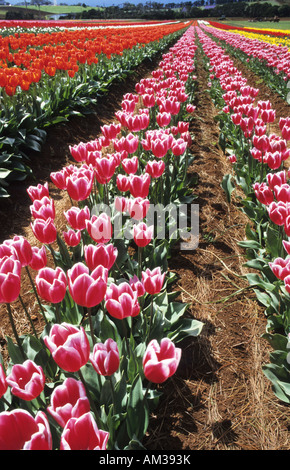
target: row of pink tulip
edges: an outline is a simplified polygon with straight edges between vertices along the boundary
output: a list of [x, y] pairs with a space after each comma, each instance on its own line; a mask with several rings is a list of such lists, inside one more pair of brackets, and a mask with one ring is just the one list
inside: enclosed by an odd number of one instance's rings
[[247, 56], [255, 58], [265, 63], [267, 67], [273, 70], [277, 75], [281, 73], [283, 75], [283, 79], [287, 81], [290, 77], [290, 66], [289, 62], [290, 54], [287, 46], [283, 46], [280, 44], [275, 44], [257, 39], [253, 39], [240, 34], [233, 33], [229, 31], [222, 30], [209, 26], [203, 26], [203, 30], [211, 34], [215, 37], [225, 42], [234, 48], [243, 51]]
[[[0, 301], [7, 305], [18, 346], [12, 353], [22, 352], [22, 363], [10, 363], [6, 372], [0, 363], [0, 394], [5, 411], [0, 414], [0, 449], [52, 449], [51, 423], [47, 416], [54, 417], [60, 441], [55, 447], [66, 450], [85, 449], [130, 448], [130, 441], [139, 442], [147, 429], [150, 403], [157, 400], [154, 391], [150, 390], [150, 385], [162, 383], [175, 373], [180, 362], [181, 352], [172, 339], [182, 332], [182, 324], [178, 323], [173, 303], [167, 300], [167, 312], [161, 315], [159, 311], [158, 296], [162, 295], [162, 308], [168, 296], [166, 274], [158, 264], [147, 266], [147, 255], [152, 257], [158, 250], [153, 227], [146, 224], [145, 219], [151, 197], [158, 195], [157, 186], [151, 182], [159, 180], [162, 193], [167, 192], [162, 176], [170, 178], [169, 165], [186, 173], [187, 168], [183, 163], [191, 139], [187, 122], [179, 118], [194, 113], [194, 106], [187, 102], [186, 87], [192, 88], [194, 81], [194, 29], [190, 28], [163, 58], [152, 77], [141, 80], [136, 86], [136, 94], [126, 94], [122, 102], [122, 110], [115, 114], [118, 122], [101, 127], [102, 135], [93, 141], [77, 144], [68, 148], [75, 163], [49, 175], [54, 185], [71, 199], [71, 207], [63, 213], [69, 228], [62, 235], [57, 228], [55, 205], [47, 184], [28, 187], [27, 191], [31, 199], [32, 230], [39, 243], [33, 247], [21, 235], [5, 241], [0, 247]], [[9, 305], [21, 296], [21, 268], [26, 269], [35, 291], [46, 324], [38, 344], [45, 350], [46, 358], [43, 365], [26, 357], [25, 342], [18, 336]], [[98, 202], [105, 202], [114, 214], [125, 211], [133, 226], [133, 238], [138, 255], [137, 261], [127, 252], [125, 262], [119, 261], [119, 250], [114, 239], [114, 217], [102, 212], [97, 215], [93, 212]], [[13, 395], [33, 405], [31, 413], [23, 409], [13, 409]], [[45, 395], [47, 378], [52, 383], [62, 379], [64, 383], [55, 386], [49, 397]], [[48, 267], [48, 250], [55, 267]], [[201, 324], [192, 320], [194, 328], [201, 330]], [[29, 269], [36, 270], [34, 283]], [[122, 247], [128, 250], [129, 246], [122, 238]], [[172, 331], [168, 326], [171, 322], [169, 313], [172, 309]], [[148, 383], [143, 394], [143, 379]], [[182, 182], [186, 174], [178, 174]], [[46, 301], [52, 309], [45, 309]], [[154, 338], [154, 327], [159, 333]], [[89, 384], [83, 375], [90, 377]]]
[[[255, 290], [258, 299], [266, 308], [267, 330], [264, 336], [275, 350], [275, 354], [271, 355], [271, 363], [264, 366], [263, 371], [272, 383], [275, 394], [282, 400], [289, 403], [289, 381], [284, 372], [289, 376], [289, 361], [287, 353], [289, 346], [289, 321], [288, 316], [290, 301], [290, 272], [289, 268], [290, 240], [290, 198], [289, 171], [284, 166], [290, 154], [288, 143], [290, 139], [290, 118], [279, 118], [269, 100], [263, 101], [258, 98], [259, 91], [247, 85], [247, 81], [234, 65], [231, 57], [227, 55], [222, 47], [206, 34], [209, 30], [204, 28], [198, 32], [203, 51], [209, 60], [209, 86], [211, 90], [215, 88], [221, 90], [223, 104], [221, 108], [220, 121], [223, 132], [229, 132], [226, 144], [232, 151], [229, 159], [233, 163], [234, 173], [227, 182], [232, 180], [244, 190], [246, 198], [241, 201], [243, 209], [251, 221], [254, 228], [246, 227], [247, 240], [239, 244], [247, 249], [247, 265], [260, 271], [259, 275], [250, 272], [246, 277]], [[273, 123], [279, 124], [279, 132], [273, 132]], [[212, 90], [212, 96], [216, 96], [220, 92]]]

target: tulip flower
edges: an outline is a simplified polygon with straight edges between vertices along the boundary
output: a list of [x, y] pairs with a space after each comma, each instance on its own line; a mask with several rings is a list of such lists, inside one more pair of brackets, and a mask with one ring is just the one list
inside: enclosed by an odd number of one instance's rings
[[145, 168], [146, 173], [147, 173], [153, 178], [158, 178], [164, 173], [165, 167], [165, 162], [162, 160], [154, 160], [152, 161], [148, 161]]
[[274, 187], [274, 194], [277, 201], [281, 201], [285, 203], [290, 202], [290, 186], [286, 183], [279, 186], [278, 185]]
[[49, 267], [40, 269], [35, 279], [35, 282], [38, 294], [45, 300], [54, 304], [61, 302], [64, 298], [66, 293], [67, 283], [65, 272], [59, 267], [53, 269]]
[[129, 200], [127, 205], [127, 209], [131, 218], [135, 220], [141, 220], [145, 218], [147, 214], [150, 207], [150, 202], [148, 198], [144, 199], [140, 197], [138, 198], [133, 199], [135, 200]]
[[99, 216], [93, 215], [91, 219], [86, 221], [86, 227], [89, 234], [91, 238], [95, 241], [99, 243], [106, 243], [111, 240], [113, 231], [110, 217], [105, 213], [101, 213]]
[[30, 262], [29, 265], [33, 270], [37, 270], [37, 271], [43, 268], [47, 265], [47, 258], [46, 249], [44, 245], [40, 248], [36, 247], [32, 247], [32, 257]]
[[151, 241], [153, 236], [153, 226], [148, 227], [146, 224], [141, 222], [137, 226], [136, 223], [133, 227], [133, 237], [135, 242], [138, 247], [144, 247], [148, 245]]
[[105, 306], [111, 316], [118, 319], [122, 319], [126, 317], [134, 317], [138, 315], [140, 311], [140, 305], [139, 305], [136, 292], [134, 292], [128, 282], [123, 282], [118, 285], [111, 283], [107, 291], [105, 299], [106, 301]]
[[149, 125], [149, 115], [144, 112], [136, 115], [128, 114], [125, 119], [125, 124], [129, 131], [132, 132], [139, 132], [146, 129]]
[[118, 174], [116, 180], [117, 187], [119, 191], [124, 192], [128, 191], [130, 187], [130, 181], [128, 176], [120, 174]]
[[92, 271], [100, 265], [109, 270], [110, 270], [116, 260], [118, 255], [118, 251], [113, 244], [101, 244], [95, 245], [89, 244], [84, 247], [84, 254], [86, 263], [90, 270]]
[[117, 197], [119, 196], [115, 197], [115, 209], [120, 212], [128, 212], [129, 205], [131, 200], [125, 197]]
[[138, 168], [138, 157], [136, 156], [134, 157], [122, 159], [122, 166], [124, 170], [127, 174], [134, 174], [137, 172]]
[[2, 364], [0, 364], [0, 398], [6, 393], [8, 386], [6, 379], [6, 376]]
[[81, 173], [75, 173], [67, 177], [66, 184], [66, 188], [69, 195], [74, 201], [82, 201], [88, 198], [91, 192], [93, 183], [93, 172], [91, 176], [83, 174]]
[[130, 185], [129, 190], [132, 196], [135, 198], [141, 197], [142, 198], [147, 198], [147, 197], [149, 193], [149, 189], [151, 180], [149, 174], [145, 173], [141, 175], [131, 175], [130, 178]]
[[254, 183], [253, 187], [256, 197], [260, 203], [267, 205], [271, 204], [274, 200], [274, 195], [272, 191], [267, 185], [266, 183]]
[[47, 418], [44, 412], [40, 411], [36, 414], [35, 419], [28, 411], [20, 409], [16, 409], [11, 411], [7, 411], [0, 413], [0, 450], [52, 450], [52, 438]]
[[96, 306], [104, 299], [107, 288], [108, 270], [101, 265], [97, 266], [90, 274], [87, 266], [80, 262], [74, 265], [71, 269], [67, 271], [69, 291], [73, 299], [78, 305], [89, 308]]
[[20, 261], [5, 256], [5, 257], [0, 259], [0, 303], [5, 303], [9, 304], [17, 299], [20, 293], [21, 283], [21, 265]]
[[59, 189], [64, 190], [66, 189], [66, 181], [68, 176], [65, 170], [64, 169], [57, 172], [54, 172], [50, 173], [50, 177], [55, 186]]
[[268, 207], [268, 213], [270, 218], [272, 222], [281, 227], [284, 223], [289, 211], [289, 209], [285, 203], [281, 202], [272, 202]]
[[14, 248], [17, 254], [17, 257], [20, 262], [22, 267], [30, 264], [32, 257], [32, 248], [28, 240], [22, 236], [14, 236], [13, 239], [7, 240], [5, 240], [2, 244], [10, 246]]
[[86, 227], [86, 220], [90, 220], [90, 211], [88, 207], [86, 205], [84, 208], [80, 209], [79, 207], [74, 206], [67, 210], [64, 214], [66, 219], [70, 226], [75, 230], [84, 230]]
[[87, 398], [85, 388], [82, 382], [71, 377], [65, 379], [63, 383], [54, 389], [51, 395], [50, 404], [46, 409], [59, 425], [64, 428], [69, 419], [73, 417], [77, 418], [90, 411], [90, 403], [88, 397]]
[[148, 268], [144, 271], [142, 273], [142, 281], [144, 288], [146, 292], [152, 295], [154, 295], [160, 292], [163, 286], [165, 275], [165, 273], [161, 274], [161, 270], [160, 267], [157, 267], [152, 270], [148, 269]]
[[41, 200], [44, 196], [49, 197], [49, 193], [48, 184], [47, 182], [43, 184], [45, 185], [38, 184], [37, 186], [30, 186], [27, 188], [27, 192], [32, 202], [36, 200]]
[[113, 339], [109, 338], [103, 343], [98, 343], [94, 345], [93, 351], [90, 355], [90, 361], [98, 374], [104, 376], [110, 376], [116, 372], [119, 368], [120, 360], [119, 352], [117, 344]]
[[267, 174], [266, 177], [268, 185], [271, 190], [274, 190], [275, 186], [281, 186], [281, 185], [286, 183], [287, 181], [286, 173], [284, 169], [283, 171], [272, 173]]
[[278, 279], [283, 280], [288, 276], [290, 275], [290, 258], [284, 259], [280, 257], [279, 257], [274, 260], [274, 261], [269, 263], [269, 265], [274, 274]]
[[38, 219], [37, 218], [31, 226], [33, 232], [36, 238], [43, 244], [51, 244], [55, 242], [57, 237], [57, 232], [54, 223], [53, 219], [50, 218], [46, 220]]
[[100, 128], [103, 134], [107, 139], [111, 140], [115, 139], [121, 130], [121, 125], [112, 123], [112, 124], [101, 126]]
[[129, 283], [134, 293], [135, 291], [137, 295], [137, 297], [142, 297], [145, 293], [145, 291], [143, 283], [135, 274], [133, 277], [129, 279]]
[[24, 400], [29, 401], [33, 400], [40, 395], [44, 388], [45, 382], [45, 376], [42, 367], [37, 365], [36, 363], [31, 360], [27, 360], [22, 364], [13, 364], [10, 374], [6, 378], [6, 382], [11, 388], [11, 393], [16, 396]]
[[67, 230], [69, 231], [64, 231], [63, 234], [64, 240], [67, 245], [71, 247], [75, 247], [76, 246], [80, 243], [81, 239], [81, 231], [75, 231], [71, 229]]
[[290, 293], [290, 275], [289, 275], [285, 277], [284, 280], [284, 285], [287, 292]]
[[164, 127], [169, 126], [169, 125], [171, 121], [171, 117], [172, 117], [170, 113], [164, 112], [162, 113], [158, 113], [156, 117], [156, 121], [157, 123], [160, 127]]
[[116, 162], [113, 156], [107, 156], [96, 160], [96, 166], [95, 164], [96, 172], [96, 178], [99, 183], [102, 184], [108, 183], [110, 181], [114, 174], [116, 169]]
[[181, 138], [178, 139], [173, 141], [171, 148], [173, 155], [178, 156], [182, 155], [186, 150], [187, 146], [187, 142], [186, 142]]
[[168, 338], [163, 338], [159, 345], [156, 339], [149, 342], [143, 357], [143, 368], [145, 377], [151, 382], [156, 383], [162, 383], [164, 382], [175, 373], [179, 364], [181, 356], [181, 349], [175, 347], [174, 343]]
[[91, 413], [86, 413], [78, 418], [73, 417], [67, 422], [65, 427], [61, 436], [60, 450], [106, 450], [109, 437], [109, 433], [98, 429], [97, 425]]
[[87, 149], [86, 144], [85, 144], [81, 142], [81, 143], [78, 144], [73, 146], [69, 146], [69, 150], [73, 158], [78, 162], [82, 162], [86, 161], [87, 155], [88, 150]]
[[55, 207], [53, 199], [49, 198], [45, 196], [40, 200], [35, 200], [31, 206], [30, 205], [30, 210], [31, 214], [34, 219], [40, 219], [47, 220], [48, 218], [55, 219]]
[[78, 328], [65, 322], [58, 324], [53, 324], [49, 334], [43, 338], [45, 344], [50, 351], [54, 360], [60, 368], [68, 372], [77, 372], [88, 362], [90, 353], [90, 343], [83, 327]]

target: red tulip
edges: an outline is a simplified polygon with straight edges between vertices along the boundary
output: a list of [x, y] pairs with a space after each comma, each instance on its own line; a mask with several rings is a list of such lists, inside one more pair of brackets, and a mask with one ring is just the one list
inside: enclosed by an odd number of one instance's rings
[[47, 265], [47, 260], [46, 249], [44, 245], [40, 248], [36, 247], [32, 247], [32, 258], [29, 264], [29, 265], [33, 270], [37, 270], [37, 271], [43, 268]]
[[282, 202], [272, 202], [268, 207], [268, 213], [271, 220], [271, 221], [277, 225], [282, 226], [285, 222], [285, 220], [289, 212], [289, 210], [286, 204]]
[[118, 370], [120, 361], [119, 352], [117, 344], [113, 339], [109, 338], [103, 343], [95, 343], [92, 354], [90, 356], [90, 360], [94, 368], [99, 375], [105, 376], [109, 376], [113, 374]]
[[39, 241], [44, 244], [50, 244], [55, 242], [57, 237], [57, 233], [56, 228], [52, 219], [48, 218], [50, 219], [44, 220], [40, 219], [36, 219], [32, 225], [31, 223], [31, 227], [34, 234]]
[[124, 170], [127, 174], [134, 174], [137, 172], [138, 168], [138, 157], [137, 156], [130, 158], [126, 158], [122, 160], [122, 166]]
[[115, 139], [121, 130], [121, 125], [112, 123], [112, 124], [101, 126], [101, 128], [100, 128], [103, 134], [106, 138], [110, 140]]
[[0, 450], [52, 450], [52, 438], [47, 418], [44, 412], [38, 412], [35, 418], [26, 410], [16, 409], [9, 412], [4, 412], [0, 413]]
[[111, 316], [118, 319], [122, 319], [128, 317], [134, 317], [138, 315], [140, 311], [140, 305], [139, 305], [136, 292], [134, 292], [130, 285], [126, 282], [123, 282], [118, 285], [111, 283], [107, 291], [105, 298], [106, 302], [105, 306]]
[[95, 268], [90, 275], [89, 268], [80, 262], [72, 267], [67, 273], [69, 290], [73, 299], [77, 304], [88, 308], [96, 306], [104, 299], [107, 288], [108, 270], [101, 265]]
[[119, 191], [124, 192], [128, 191], [130, 187], [130, 182], [129, 177], [128, 177], [125, 175], [118, 174], [116, 180], [117, 187]]
[[67, 281], [66, 276], [63, 270], [59, 267], [53, 269], [49, 267], [40, 269], [35, 279], [35, 282], [38, 293], [43, 299], [54, 304], [60, 302], [64, 299], [66, 292], [67, 285]]
[[48, 183], [43, 184], [45, 185], [38, 184], [37, 186], [30, 186], [28, 187], [27, 192], [29, 196], [32, 201], [37, 200], [41, 200], [44, 196], [49, 197], [49, 194]]
[[84, 254], [86, 263], [90, 270], [92, 271], [100, 265], [109, 270], [111, 269], [117, 258], [118, 254], [118, 250], [111, 244], [105, 245], [107, 244], [99, 244], [96, 246], [91, 244], [84, 247]]
[[82, 230], [86, 228], [86, 220], [90, 220], [90, 211], [88, 207], [86, 205], [84, 208], [80, 209], [79, 207], [74, 206], [67, 210], [64, 214], [66, 219], [71, 227], [75, 230]]
[[88, 362], [90, 353], [90, 343], [83, 327], [78, 328], [65, 322], [60, 324], [53, 324], [49, 334], [43, 338], [45, 344], [50, 351], [54, 360], [60, 368], [68, 372], [76, 372]]
[[175, 373], [179, 364], [181, 356], [181, 349], [175, 347], [174, 343], [168, 338], [163, 338], [160, 343], [160, 346], [155, 339], [150, 342], [147, 347], [145, 353], [143, 357], [143, 368], [145, 377], [151, 382], [156, 383], [162, 383], [164, 382]]
[[138, 247], [144, 247], [148, 245], [152, 239], [153, 235], [153, 226], [148, 227], [146, 224], [141, 222], [137, 225], [133, 225], [133, 237], [135, 242]]
[[131, 195], [135, 198], [141, 197], [142, 198], [147, 198], [147, 197], [149, 193], [149, 189], [151, 180], [149, 174], [145, 173], [141, 175], [131, 175], [130, 178], [130, 188], [129, 188]]
[[59, 425], [64, 428], [69, 419], [73, 417], [77, 418], [90, 411], [90, 403], [88, 397], [87, 398], [85, 388], [81, 381], [79, 381], [71, 377], [65, 379], [63, 383], [54, 389], [51, 395], [50, 402], [51, 404], [46, 409]]
[[69, 195], [74, 201], [82, 201], [88, 198], [91, 192], [93, 183], [93, 173], [89, 174], [85, 174], [81, 173], [74, 173], [66, 178], [66, 188]]
[[114, 174], [116, 169], [116, 163], [115, 159], [111, 156], [107, 156], [96, 160], [96, 166], [95, 164], [96, 172], [96, 177], [97, 181], [101, 184], [107, 183], [110, 181]]
[[45, 196], [40, 200], [36, 200], [32, 203], [34, 204], [30, 206], [30, 211], [34, 219], [41, 219], [46, 220], [50, 217], [53, 221], [55, 218], [55, 209], [54, 200], [49, 198]]
[[44, 388], [45, 382], [45, 378], [43, 370], [41, 366], [39, 366], [30, 360], [26, 360], [23, 364], [13, 364], [10, 374], [6, 378], [6, 382], [11, 388], [11, 393], [16, 396], [24, 400], [29, 401], [33, 400], [40, 395]]
[[148, 268], [144, 271], [142, 273], [142, 281], [144, 288], [146, 292], [152, 295], [154, 295], [160, 292], [163, 286], [165, 275], [165, 273], [161, 274], [161, 270], [160, 267], [157, 267], [152, 270], [148, 269]]
[[31, 262], [32, 256], [32, 248], [28, 240], [22, 236], [14, 236], [12, 240], [6, 240], [2, 243], [5, 245], [10, 246], [14, 248], [17, 254], [17, 257], [21, 264], [21, 266], [27, 266]]
[[165, 167], [165, 162], [162, 160], [155, 160], [151, 161], [148, 161], [146, 165], [145, 171], [153, 178], [158, 178], [164, 173]]
[[72, 156], [77, 162], [85, 162], [87, 157], [88, 150], [87, 149], [86, 144], [85, 144], [81, 142], [81, 143], [78, 144], [73, 146], [69, 146], [69, 149]]
[[65, 232], [64, 230], [63, 234], [64, 240], [67, 245], [71, 247], [75, 247], [76, 246], [80, 243], [81, 239], [81, 231], [75, 231], [71, 229], [69, 229], [69, 230]]
[[89, 234], [91, 238], [95, 241], [99, 243], [107, 243], [112, 237], [112, 233], [113, 231], [110, 217], [105, 213], [101, 213], [99, 216], [93, 215], [91, 219], [86, 221], [86, 227]]
[[14, 301], [18, 298], [20, 292], [21, 282], [21, 265], [20, 261], [5, 256], [5, 257], [0, 259], [0, 303], [10, 303]]
[[67, 174], [65, 170], [64, 169], [57, 172], [54, 172], [50, 173], [50, 177], [55, 186], [59, 189], [64, 190], [66, 189], [66, 180], [68, 175]]
[[290, 275], [290, 259], [284, 259], [280, 257], [274, 260], [274, 261], [269, 263], [269, 265], [274, 274], [278, 279], [283, 280], [288, 276]]
[[274, 200], [274, 196], [272, 190], [265, 184], [267, 183], [254, 183], [253, 187], [257, 200], [263, 204], [267, 205], [271, 204]]
[[145, 218], [150, 207], [150, 202], [148, 198], [144, 199], [140, 197], [138, 197], [133, 200], [129, 200], [127, 205], [127, 209], [131, 218], [135, 220], [141, 220]]
[[60, 450], [106, 450], [107, 444], [109, 437], [109, 433], [103, 430], [99, 430], [95, 421], [91, 414], [92, 413], [86, 413], [78, 418], [71, 418], [66, 425], [61, 436]]

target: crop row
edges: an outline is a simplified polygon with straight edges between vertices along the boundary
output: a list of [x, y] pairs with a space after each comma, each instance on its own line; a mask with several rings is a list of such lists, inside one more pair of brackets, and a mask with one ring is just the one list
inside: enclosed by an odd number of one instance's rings
[[[267, 320], [266, 331], [263, 336], [274, 349], [270, 355], [270, 363], [263, 367], [264, 373], [272, 383], [273, 389], [278, 398], [287, 403], [290, 401], [289, 360], [289, 313], [290, 309], [289, 242], [290, 233], [289, 226], [289, 196], [290, 192], [289, 173], [284, 165], [290, 154], [288, 143], [290, 139], [290, 118], [278, 118], [269, 100], [264, 100], [259, 97], [259, 89], [247, 85], [247, 80], [235, 66], [231, 57], [226, 53], [224, 48], [217, 44], [208, 33], [209, 29], [203, 28], [198, 30], [198, 37], [204, 53], [204, 59], [209, 75], [210, 93], [215, 104], [220, 110], [217, 116], [220, 127], [220, 143], [225, 153], [233, 164], [233, 173], [224, 176], [222, 185], [230, 202], [236, 187], [243, 189], [244, 197], [236, 196], [249, 220], [246, 230], [246, 240], [239, 244], [246, 249], [247, 259], [246, 266], [255, 271], [246, 275], [247, 280], [254, 291], [260, 304], [265, 307], [265, 313]], [[279, 134], [273, 132], [273, 122], [279, 119]]]
[[247, 34], [247, 30], [236, 32], [223, 31], [209, 26], [205, 26], [204, 30], [215, 38], [220, 41], [223, 47], [227, 46], [227, 51], [233, 54], [241, 60], [257, 74], [259, 74], [265, 81], [272, 88], [287, 101], [289, 93], [290, 65], [290, 58], [289, 47], [278, 37], [273, 35], [270, 42], [265, 36], [258, 37], [252, 37]]
[[[190, 27], [162, 59], [152, 76], [136, 83], [136, 92], [124, 95], [120, 111], [116, 113], [117, 121], [101, 128], [101, 136], [92, 141], [80, 143], [69, 148], [75, 163], [51, 174], [52, 183], [72, 202], [63, 215], [68, 229], [61, 233], [56, 222], [56, 207], [47, 184], [28, 187], [31, 200], [32, 230], [38, 243], [32, 247], [26, 238], [18, 235], [0, 245], [0, 301], [9, 316], [16, 343], [8, 337], [9, 365], [0, 365], [0, 449], [77, 449], [141, 449], [151, 411], [157, 406], [161, 392], [160, 385], [174, 374], [179, 364], [182, 351], [177, 345], [183, 338], [199, 335], [202, 323], [186, 315], [188, 305], [175, 300], [179, 294], [170, 288], [176, 277], [166, 269], [171, 248], [178, 240], [190, 238], [187, 229], [187, 207], [195, 198], [187, 186], [187, 168], [191, 161], [189, 124], [195, 107], [191, 104], [195, 89], [195, 29]], [[39, 310], [42, 314], [42, 327], [40, 335], [33, 327], [29, 311], [25, 310], [32, 332], [19, 336], [14, 320], [12, 307], [19, 308], [24, 305], [22, 283], [23, 275], [30, 279]], [[186, 220], [182, 233], [174, 218], [176, 208]], [[151, 209], [165, 218], [149, 224]]]
[[175, 24], [151, 25], [147, 27], [101, 28], [80, 27], [72, 30], [41, 30], [4, 34], [0, 38], [0, 77], [1, 101], [0, 124], [1, 135], [0, 140], [0, 197], [9, 197], [8, 183], [12, 181], [24, 179], [32, 172], [28, 154], [31, 150], [40, 153], [46, 138], [47, 127], [85, 112], [89, 112], [97, 101], [99, 96], [107, 92], [112, 83], [125, 78], [137, 68], [146, 58], [150, 59], [179, 38], [187, 26], [184, 22]]

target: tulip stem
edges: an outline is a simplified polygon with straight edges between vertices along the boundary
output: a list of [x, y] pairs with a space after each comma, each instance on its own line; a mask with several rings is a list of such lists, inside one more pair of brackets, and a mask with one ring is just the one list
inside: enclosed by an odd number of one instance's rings
[[139, 279], [141, 278], [142, 264], [142, 247], [138, 246], [138, 275]]
[[38, 336], [33, 323], [30, 315], [26, 308], [22, 298], [19, 294], [19, 299], [23, 308], [28, 319], [32, 328], [34, 334], [37, 339], [38, 337]]
[[96, 342], [94, 334], [93, 324], [92, 321], [91, 308], [87, 308], [89, 309], [87, 310], [89, 322], [91, 334], [93, 345], [94, 346]]
[[13, 332], [14, 335], [24, 360], [26, 358], [22, 345], [15, 326], [13, 317], [12, 315], [10, 303], [8, 303], [6, 304], [9, 318]]
[[109, 380], [111, 388], [112, 394], [113, 410], [113, 415], [115, 415], [115, 407], [116, 409], [115, 402], [115, 393], [114, 386], [112, 378], [112, 375], [110, 375], [109, 378]]
[[94, 402], [92, 399], [90, 392], [88, 388], [85, 380], [81, 371], [80, 369], [78, 372], [80, 379], [82, 382], [86, 391], [87, 398], [89, 399], [92, 410], [95, 416], [96, 421], [99, 428], [100, 426], [100, 429], [103, 425], [100, 419], [98, 411]]
[[46, 324], [48, 324], [43, 307], [41, 303], [35, 286], [30, 272], [28, 266], [25, 266], [26, 270], [27, 273], [31, 284], [35, 295], [40, 308]]

